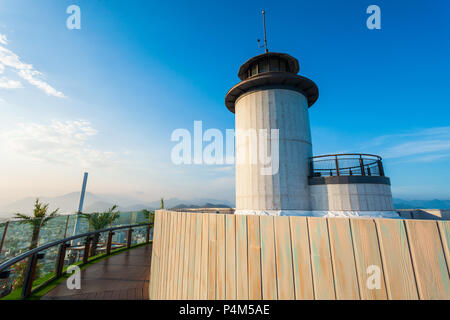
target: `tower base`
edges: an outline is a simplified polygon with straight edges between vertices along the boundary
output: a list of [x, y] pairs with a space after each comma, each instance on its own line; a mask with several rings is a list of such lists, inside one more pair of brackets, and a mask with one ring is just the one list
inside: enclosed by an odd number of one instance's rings
[[336, 217], [359, 218], [388, 218], [397, 219], [401, 218], [399, 214], [395, 211], [314, 211], [292, 210], [236, 210], [235, 213], [237, 215], [252, 215], [275, 216], [298, 216], [321, 217]]

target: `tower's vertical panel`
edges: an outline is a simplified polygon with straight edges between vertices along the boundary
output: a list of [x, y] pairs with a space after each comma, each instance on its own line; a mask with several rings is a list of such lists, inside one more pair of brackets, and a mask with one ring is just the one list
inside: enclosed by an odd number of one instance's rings
[[[236, 120], [236, 210], [310, 210], [308, 179], [308, 161], [312, 154], [311, 138], [307, 107], [307, 100], [304, 95], [296, 91], [285, 89], [267, 89], [251, 92], [239, 98], [235, 106]], [[270, 139], [276, 137], [274, 130], [278, 131], [278, 140]]]

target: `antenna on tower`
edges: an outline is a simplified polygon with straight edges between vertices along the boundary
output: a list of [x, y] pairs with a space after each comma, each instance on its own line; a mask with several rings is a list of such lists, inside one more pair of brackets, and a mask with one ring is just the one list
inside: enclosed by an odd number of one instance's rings
[[[266, 31], [265, 14], [265, 10], [262, 10], [263, 20], [264, 36], [264, 43], [265, 53], [268, 53], [267, 42]], [[257, 39], [258, 43], [260, 43], [260, 39]], [[259, 45], [260, 48], [264, 47], [260, 45]]]

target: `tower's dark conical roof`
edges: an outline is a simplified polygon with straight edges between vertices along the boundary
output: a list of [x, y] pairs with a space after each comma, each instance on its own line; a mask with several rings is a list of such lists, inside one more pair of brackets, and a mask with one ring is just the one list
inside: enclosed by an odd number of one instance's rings
[[236, 100], [243, 94], [256, 90], [275, 88], [289, 89], [302, 93], [307, 99], [309, 108], [318, 100], [318, 87], [313, 81], [305, 77], [297, 75], [299, 71], [299, 64], [297, 59], [288, 54], [282, 53], [268, 52], [254, 57], [246, 61], [239, 69], [238, 76], [242, 81], [229, 90], [225, 98], [225, 103], [228, 109], [234, 113]]
[[247, 74], [252, 65], [265, 61], [270, 62], [270, 59], [275, 60], [281, 60], [285, 62], [287, 68], [285, 71], [290, 73], [297, 74], [299, 71], [299, 64], [297, 59], [293, 57], [288, 54], [282, 53], [269, 52], [251, 58], [244, 63], [240, 68], [238, 73], [238, 77], [242, 80], [244, 80], [248, 78]]

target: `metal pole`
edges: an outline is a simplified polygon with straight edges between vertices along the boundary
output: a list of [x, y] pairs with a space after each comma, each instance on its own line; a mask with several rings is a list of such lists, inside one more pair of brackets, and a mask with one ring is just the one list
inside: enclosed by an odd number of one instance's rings
[[57, 278], [61, 277], [64, 265], [64, 263], [66, 252], [67, 245], [66, 243], [62, 243], [59, 248], [58, 253], [55, 270], [56, 279]]
[[29, 259], [29, 261], [27, 267], [24, 281], [22, 289], [22, 293], [21, 298], [24, 299], [28, 297], [30, 295], [34, 278], [35, 273], [37, 264], [37, 253], [34, 253]]
[[336, 168], [337, 176], [340, 176], [340, 172], [339, 167], [338, 157], [336, 155], [335, 158], [335, 164]]
[[127, 243], [127, 248], [130, 248], [131, 246], [132, 237], [133, 229], [130, 228], [128, 232]]
[[70, 216], [71, 215], [68, 215], [66, 221], [64, 236], [63, 238], [66, 238], [67, 234], [68, 224]]
[[89, 235], [86, 240], [84, 251], [83, 262], [83, 264], [86, 264], [88, 262], [90, 247], [90, 245], [91, 239]]
[[381, 160], [376, 161], [378, 162], [378, 164], [379, 172], [380, 176], [384, 176], [385, 174], [384, 175], [384, 170]]
[[2, 251], [2, 250], [5, 240], [8, 227], [9, 223], [9, 222], [8, 220], [5, 224], [5, 227], [2, 238], [0, 245], [0, 255]]
[[78, 234], [80, 226], [81, 215], [83, 207], [84, 200], [86, 187], [87, 184], [88, 172], [85, 172], [84, 174], [83, 181], [80, 198], [79, 206], [76, 218], [76, 220], [73, 235], [74, 235]]
[[361, 154], [360, 156], [360, 160], [359, 158], [360, 163], [361, 175], [363, 176], [367, 175], [365, 173], [364, 163]]
[[107, 255], [110, 255], [111, 253], [112, 240], [114, 233], [110, 231], [108, 235], [107, 245], [106, 252]]
[[264, 39], [265, 53], [268, 53], [267, 45], [266, 32], [265, 16], [265, 10], [262, 11], [263, 16], [263, 20], [264, 32]]

